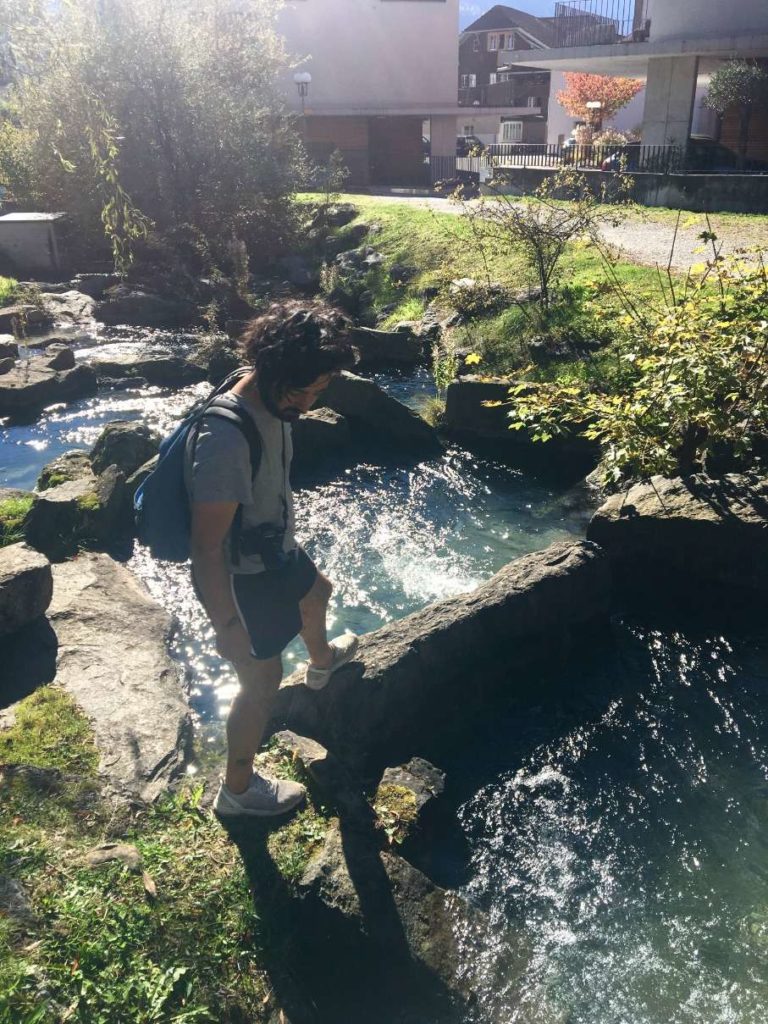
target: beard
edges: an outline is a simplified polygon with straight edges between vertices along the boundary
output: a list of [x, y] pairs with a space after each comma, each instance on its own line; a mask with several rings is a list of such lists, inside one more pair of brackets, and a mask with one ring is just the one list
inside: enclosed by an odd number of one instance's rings
[[277, 403], [273, 395], [266, 388], [262, 388], [257, 382], [259, 394], [263, 404], [270, 414], [283, 422], [292, 423], [296, 422], [301, 416], [301, 410], [292, 406], [288, 406], [282, 409]]

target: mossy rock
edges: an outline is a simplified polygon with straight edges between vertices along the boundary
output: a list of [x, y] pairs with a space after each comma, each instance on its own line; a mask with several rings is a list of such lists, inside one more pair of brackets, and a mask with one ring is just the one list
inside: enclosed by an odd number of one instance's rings
[[97, 478], [92, 476], [66, 482], [42, 491], [25, 524], [25, 537], [32, 546], [46, 554], [51, 561], [58, 562], [74, 556], [80, 548], [105, 549], [120, 538], [125, 531], [126, 486], [124, 474], [113, 465]]
[[86, 451], [78, 450], [72, 450], [59, 456], [44, 467], [37, 482], [37, 487], [40, 492], [71, 481], [87, 478], [93, 478], [93, 473], [90, 458]]

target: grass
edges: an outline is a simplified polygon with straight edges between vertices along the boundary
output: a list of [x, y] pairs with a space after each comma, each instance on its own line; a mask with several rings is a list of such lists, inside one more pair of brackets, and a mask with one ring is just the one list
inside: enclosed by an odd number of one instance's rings
[[18, 283], [14, 278], [5, 277], [0, 275], [0, 306], [10, 304], [14, 298], [18, 287]]
[[[239, 853], [216, 820], [199, 808], [202, 788], [191, 779], [148, 809], [117, 808], [103, 801], [98, 788], [97, 755], [89, 724], [65, 692], [53, 686], [42, 688], [19, 704], [14, 725], [0, 733], [0, 803], [0, 873], [22, 885], [28, 904], [27, 916], [0, 915], [0, 1024], [36, 1024], [68, 1020], [92, 1024], [163, 1024], [188, 1020], [221, 1024], [267, 1021], [274, 1009], [268, 977], [264, 969], [265, 932], [254, 905]], [[329, 825], [322, 811], [310, 803], [305, 810], [269, 836], [269, 850], [288, 883], [295, 882]], [[84, 864], [87, 851], [108, 841], [134, 844], [142, 857], [142, 870], [135, 872], [115, 861], [94, 869]], [[45, 786], [8, 765], [29, 764], [62, 773]], [[285, 776], [296, 775], [294, 764], [276, 750], [266, 755], [270, 769]]]
[[24, 539], [24, 524], [28, 514], [34, 504], [35, 498], [31, 495], [27, 497], [9, 498], [0, 503], [0, 547], [11, 545]]

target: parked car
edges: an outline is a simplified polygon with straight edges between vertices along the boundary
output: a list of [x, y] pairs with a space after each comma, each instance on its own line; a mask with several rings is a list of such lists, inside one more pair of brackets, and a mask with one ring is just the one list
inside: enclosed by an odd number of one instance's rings
[[629, 171], [636, 171], [640, 169], [641, 144], [639, 141], [628, 143], [618, 148], [602, 161], [600, 168], [603, 171], [610, 171], [617, 172], [623, 169]]
[[462, 135], [457, 136], [456, 157], [467, 157], [485, 152], [485, 146], [477, 136], [473, 135]]

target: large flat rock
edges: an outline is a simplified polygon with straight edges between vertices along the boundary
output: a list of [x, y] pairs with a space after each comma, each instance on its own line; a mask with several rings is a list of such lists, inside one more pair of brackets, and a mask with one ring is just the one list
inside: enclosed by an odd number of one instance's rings
[[522, 673], [566, 657], [575, 637], [592, 625], [608, 623], [611, 579], [607, 559], [597, 546], [586, 542], [560, 543], [511, 563], [473, 592], [437, 603], [362, 638], [356, 661], [335, 674], [325, 689], [316, 693], [302, 685], [299, 673], [289, 678], [278, 695], [272, 726], [314, 738], [349, 763], [369, 769], [389, 765], [417, 754], [427, 755], [431, 744], [466, 728], [474, 716], [487, 712], [515, 686], [520, 686]]
[[15, 632], [45, 613], [50, 603], [52, 595], [52, 581], [51, 568], [47, 558], [24, 543], [17, 543], [0, 549], [0, 636]]
[[768, 479], [732, 474], [716, 481], [703, 476], [669, 479], [660, 476], [610, 497], [595, 514], [589, 526], [588, 537], [605, 549], [619, 579], [626, 584], [643, 588], [669, 583], [678, 587], [697, 586], [702, 584], [768, 593]]
[[182, 692], [180, 671], [167, 652], [166, 642], [172, 623], [166, 612], [153, 602], [130, 571], [103, 554], [88, 553], [53, 568], [54, 592], [48, 615], [58, 643], [55, 683], [65, 688], [91, 720], [100, 757], [100, 770], [109, 789], [123, 795], [152, 800], [183, 770], [185, 750], [191, 730], [190, 713]]
[[27, 361], [21, 362], [13, 369], [0, 377], [0, 416], [22, 415], [38, 411], [52, 403], [69, 401], [95, 394], [97, 387], [96, 373], [89, 366], [79, 365], [71, 369], [58, 371], [48, 366], [45, 357], [33, 357]]

